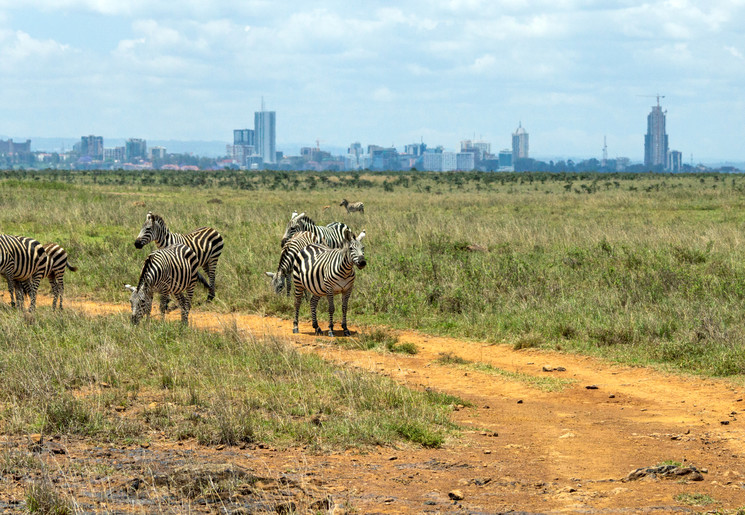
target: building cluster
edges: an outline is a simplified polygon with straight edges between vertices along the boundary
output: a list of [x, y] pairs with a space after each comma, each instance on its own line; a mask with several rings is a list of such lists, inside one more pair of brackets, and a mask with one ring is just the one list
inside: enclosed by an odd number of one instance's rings
[[683, 165], [681, 152], [669, 149], [666, 127], [666, 113], [659, 104], [661, 96], [657, 94], [657, 103], [647, 117], [647, 132], [644, 138], [644, 165], [631, 165], [629, 158], [607, 159], [607, 144], [603, 148], [602, 162], [594, 158], [576, 164], [571, 160], [548, 163], [531, 159], [529, 155], [529, 134], [520, 122], [512, 135], [511, 147], [493, 153], [489, 142], [475, 140], [462, 140], [458, 152], [446, 151], [442, 146], [430, 147], [422, 141], [405, 145], [401, 152], [396, 148], [356, 142], [350, 144], [345, 155], [334, 155], [321, 149], [318, 140], [315, 146], [301, 148], [299, 156], [286, 156], [276, 148], [276, 111], [266, 111], [262, 100], [262, 110], [254, 113], [253, 129], [237, 129], [233, 131], [233, 144], [226, 147], [226, 156], [218, 159], [199, 158], [189, 154], [169, 154], [164, 147], [156, 146], [148, 148], [146, 140], [137, 138], [128, 138], [123, 146], [105, 148], [103, 136], [90, 135], [81, 137], [71, 151], [59, 153], [32, 152], [30, 139], [22, 143], [0, 140], [0, 167], [38, 167], [80, 169], [169, 169], [174, 170], [221, 169], [226, 168], [324, 171], [357, 170], [406, 171], [410, 170], [433, 171], [590, 171], [662, 171], [675, 172], [700, 170], [706, 168]]

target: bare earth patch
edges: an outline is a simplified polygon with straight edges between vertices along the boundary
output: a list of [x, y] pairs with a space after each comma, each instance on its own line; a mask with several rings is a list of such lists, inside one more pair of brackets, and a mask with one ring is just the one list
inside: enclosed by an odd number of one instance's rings
[[[191, 326], [208, 329], [233, 327], [257, 334], [275, 334], [288, 338], [303, 351], [316, 353], [327, 359], [383, 374], [414, 388], [429, 388], [459, 396], [472, 405], [456, 409], [452, 419], [464, 429], [461, 437], [448, 441], [442, 449], [385, 448], [318, 455], [299, 448], [279, 450], [264, 446], [206, 447], [191, 441], [178, 442], [156, 432], [147, 446], [102, 447], [88, 441], [61, 437], [38, 445], [30, 438], [3, 438], [1, 444], [6, 456], [28, 456], [45, 461], [56, 490], [73, 493], [80, 512], [224, 512], [231, 513], [276, 512], [282, 513], [323, 511], [336, 507], [336, 512], [381, 513], [465, 512], [490, 513], [509, 511], [611, 513], [665, 510], [671, 512], [699, 509], [679, 501], [706, 494], [717, 503], [704, 509], [734, 510], [745, 505], [745, 389], [724, 381], [669, 375], [648, 369], [614, 365], [592, 358], [427, 336], [413, 332], [398, 333], [400, 343], [414, 343], [420, 352], [409, 355], [343, 349], [327, 337], [314, 337], [309, 322], [301, 323], [301, 335], [291, 335], [292, 321], [254, 315], [210, 313], [201, 306], [191, 313]], [[565, 388], [550, 392], [504, 374], [438, 363], [438, 357], [448, 354], [516, 374], [572, 380]], [[5, 473], [0, 480], [0, 510], [20, 509], [30, 483], [40, 478], [31, 473]], [[693, 480], [691, 476], [646, 476], [634, 481], [626, 476], [641, 467], [653, 467], [671, 460], [702, 472], [703, 480]], [[66, 307], [97, 315], [127, 311], [128, 306], [68, 300]], [[43, 296], [38, 305], [48, 310], [49, 299]]]

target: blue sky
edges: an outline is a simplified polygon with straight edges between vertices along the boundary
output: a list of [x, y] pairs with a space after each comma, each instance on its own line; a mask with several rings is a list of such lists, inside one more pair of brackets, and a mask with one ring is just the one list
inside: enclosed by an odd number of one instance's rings
[[399, 146], [420, 141], [454, 150], [464, 138], [491, 141], [493, 152], [510, 146], [510, 137], [520, 121], [529, 132], [531, 157], [600, 157], [606, 135], [609, 157], [624, 156], [641, 161], [647, 113], [656, 100], [646, 95], [662, 94], [671, 149], [683, 151], [684, 161], [745, 160], [745, 0], [712, 1], [472, 0], [328, 1], [314, 2], [244, 0], [0, 0], [0, 135], [17, 139], [95, 134], [108, 139], [138, 137], [154, 140], [232, 140], [232, 128], [251, 128], [263, 95], [267, 109], [276, 111], [278, 148], [311, 145], [344, 147], [353, 142]]

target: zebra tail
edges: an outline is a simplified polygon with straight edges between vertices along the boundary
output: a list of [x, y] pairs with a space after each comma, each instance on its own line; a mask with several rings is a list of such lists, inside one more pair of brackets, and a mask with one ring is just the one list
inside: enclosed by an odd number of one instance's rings
[[70, 265], [69, 261], [68, 263], [66, 263], [67, 268], [74, 272], [78, 270], [78, 268], [74, 266]]
[[197, 278], [201, 284], [202, 283], [205, 287], [209, 288], [209, 283], [198, 271], [197, 276]]

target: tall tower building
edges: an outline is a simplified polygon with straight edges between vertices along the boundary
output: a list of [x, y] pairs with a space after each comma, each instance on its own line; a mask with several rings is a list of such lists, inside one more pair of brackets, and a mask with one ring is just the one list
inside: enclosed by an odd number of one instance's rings
[[262, 111], [255, 112], [255, 141], [256, 151], [261, 157], [265, 163], [276, 164], [276, 113], [273, 111], [265, 111], [262, 100]]
[[647, 127], [647, 133], [645, 136], [645, 153], [644, 164], [646, 167], [667, 166], [668, 142], [668, 137], [665, 126], [666, 120], [666, 111], [663, 112], [659, 103], [660, 96], [658, 94], [657, 99], [657, 105], [652, 107], [652, 110], [648, 116]]
[[525, 129], [521, 127], [521, 121], [519, 126], [513, 134], [512, 137], [512, 151], [513, 163], [518, 159], [529, 157], [529, 136]]

